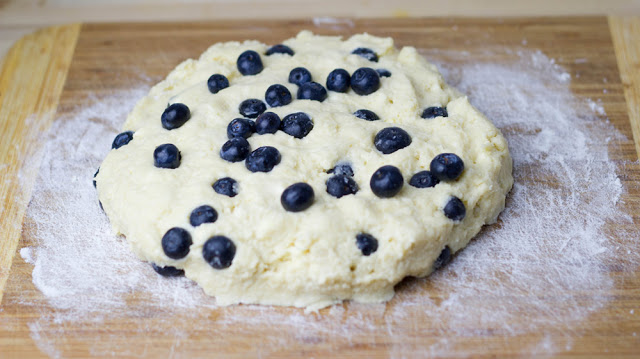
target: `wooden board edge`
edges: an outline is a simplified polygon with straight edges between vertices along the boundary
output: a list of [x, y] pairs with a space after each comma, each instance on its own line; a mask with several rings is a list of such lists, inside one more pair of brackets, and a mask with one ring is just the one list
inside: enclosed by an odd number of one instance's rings
[[80, 30], [80, 23], [44, 28], [22, 38], [14, 44], [1, 63], [0, 74], [0, 183], [4, 184], [0, 188], [0, 304], [12, 263], [21, 235], [23, 217], [30, 197], [40, 163], [41, 140], [52, 122], [71, 62]]
[[609, 16], [608, 21], [617, 61], [619, 71], [624, 89], [624, 93], [627, 106], [628, 115], [630, 121], [637, 153], [640, 159], [640, 17], [634, 16]]

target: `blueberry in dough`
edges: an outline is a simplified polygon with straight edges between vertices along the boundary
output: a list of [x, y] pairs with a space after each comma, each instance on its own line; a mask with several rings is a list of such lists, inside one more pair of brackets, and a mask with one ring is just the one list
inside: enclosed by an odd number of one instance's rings
[[354, 176], [354, 172], [352, 168], [349, 164], [338, 164], [333, 168], [327, 171], [328, 174], [343, 175], [350, 176], [348, 177], [352, 177]]
[[127, 131], [119, 134], [115, 137], [112, 143], [112, 149], [117, 149], [127, 144], [133, 139], [133, 134], [135, 134], [131, 131]]
[[322, 102], [326, 99], [328, 95], [326, 89], [320, 84], [316, 82], [308, 82], [300, 85], [297, 92], [297, 98], [300, 100], [312, 100]]
[[225, 160], [229, 162], [237, 162], [245, 160], [250, 152], [250, 146], [247, 140], [242, 137], [235, 137], [231, 139], [224, 143], [220, 151], [220, 157]]
[[438, 178], [433, 175], [430, 171], [421, 171], [413, 175], [409, 182], [410, 185], [417, 188], [428, 188], [436, 186], [439, 182]]
[[162, 237], [161, 244], [164, 252], [167, 257], [174, 259], [180, 259], [185, 257], [189, 253], [192, 242], [192, 238], [188, 231], [184, 229], [178, 227], [174, 227], [167, 231], [165, 235]]
[[285, 54], [293, 56], [294, 55], [294, 51], [289, 47], [283, 44], [278, 44], [273, 46], [266, 51], [265, 55], [269, 56], [276, 53], [281, 54]]
[[174, 169], [179, 167], [181, 162], [181, 156], [180, 152], [176, 146], [172, 144], [164, 144], [159, 146], [155, 149], [153, 154], [155, 167], [162, 168]]
[[252, 172], [270, 172], [275, 166], [279, 164], [281, 160], [281, 156], [279, 151], [275, 148], [270, 146], [264, 146], [258, 148], [249, 154], [246, 159], [245, 164], [246, 168]]
[[368, 95], [377, 91], [380, 87], [380, 79], [378, 73], [374, 70], [370, 68], [360, 68], [354, 72], [351, 78], [351, 88], [359, 95], [363, 96]]
[[353, 194], [357, 193], [359, 188], [357, 184], [353, 178], [349, 176], [345, 175], [334, 175], [327, 180], [326, 185], [327, 189], [326, 190], [329, 194], [337, 198], [340, 198], [346, 195]]
[[314, 192], [312, 187], [306, 183], [299, 182], [301, 183], [296, 183], [286, 188], [283, 192], [281, 198], [281, 203], [285, 210], [292, 212], [299, 212], [307, 209], [314, 203]]
[[376, 121], [380, 119], [378, 115], [374, 112], [370, 110], [365, 109], [361, 109], [354, 112], [354, 116], [367, 121]]
[[297, 112], [288, 115], [283, 118], [282, 125], [282, 131], [294, 137], [299, 139], [303, 138], [308, 135], [311, 131], [313, 129], [314, 125], [310, 117], [305, 113], [301, 112]]
[[298, 67], [291, 70], [289, 76], [288, 80], [289, 82], [300, 86], [301, 85], [308, 82], [312, 81], [312, 76], [310, 72], [305, 68], [301, 67]]
[[192, 226], [196, 227], [204, 223], [214, 223], [218, 218], [218, 214], [216, 210], [212, 207], [208, 205], [203, 205], [194, 209], [191, 213], [189, 219]]
[[255, 124], [257, 134], [261, 135], [269, 133], [276, 133], [280, 129], [282, 121], [278, 115], [272, 112], [265, 112], [256, 119]]
[[239, 107], [239, 113], [243, 116], [250, 118], [256, 118], [262, 113], [266, 111], [266, 106], [264, 102], [258, 99], [247, 99], [242, 102]]
[[435, 261], [433, 265], [433, 269], [434, 271], [439, 269], [451, 262], [452, 258], [452, 253], [451, 249], [447, 244], [441, 252], [438, 257]]
[[398, 127], [389, 127], [383, 129], [378, 132], [374, 139], [374, 144], [377, 149], [384, 154], [389, 154], [393, 153], [410, 145], [412, 142], [411, 136], [404, 130]]
[[251, 120], [242, 118], [236, 118], [229, 123], [227, 127], [227, 135], [229, 139], [236, 137], [241, 137], [246, 138], [250, 137], [255, 130], [255, 122]]
[[152, 267], [156, 273], [160, 274], [161, 276], [168, 277], [174, 277], [183, 276], [184, 274], [184, 270], [171, 266], [167, 266], [161, 267], [155, 264], [156, 263], [151, 263]]
[[449, 199], [447, 203], [443, 209], [445, 216], [450, 219], [457, 222], [463, 220], [466, 214], [466, 209], [464, 203], [457, 197], [454, 196]]
[[427, 119], [439, 117], [448, 117], [448, 113], [445, 107], [429, 107], [424, 109], [422, 114], [421, 117], [425, 119]]
[[289, 90], [284, 86], [279, 84], [275, 84], [270, 86], [267, 90], [265, 94], [265, 100], [268, 105], [272, 107], [276, 107], [288, 105], [292, 100], [292, 96]]
[[438, 155], [431, 161], [430, 165], [430, 169], [431, 173], [435, 176], [441, 181], [453, 181], [459, 178], [464, 170], [464, 163], [462, 159], [455, 154], [451, 153], [443, 153]]
[[207, 263], [214, 268], [219, 270], [227, 268], [231, 266], [236, 253], [236, 247], [232, 240], [224, 236], [217, 235], [210, 238], [204, 243], [202, 251], [203, 257]]
[[163, 127], [168, 130], [172, 130], [180, 127], [184, 125], [191, 117], [190, 109], [184, 104], [180, 103], [175, 103], [170, 105], [166, 108], [161, 116], [161, 123]]
[[389, 198], [395, 196], [402, 188], [404, 183], [404, 179], [399, 169], [390, 165], [381, 167], [373, 173], [370, 182], [370, 187], [375, 195], [381, 198]]
[[327, 89], [331, 91], [343, 93], [347, 91], [350, 85], [350, 76], [348, 72], [344, 69], [339, 68], [330, 72], [328, 76], [326, 81], [326, 85]]
[[263, 64], [260, 55], [254, 51], [250, 50], [247, 50], [240, 55], [237, 60], [236, 64], [238, 69], [241, 74], [246, 76], [251, 75], [255, 75], [259, 73], [263, 70]]
[[356, 244], [357, 248], [361, 251], [364, 256], [368, 256], [377, 251], [378, 247], [378, 242], [376, 238], [370, 234], [366, 233], [361, 233], [356, 236]]
[[392, 73], [389, 70], [385, 69], [376, 69], [380, 77], [391, 77]]
[[371, 49], [367, 48], [357, 48], [352, 51], [352, 54], [354, 54], [362, 57], [370, 61], [374, 62], [378, 62], [378, 57], [376, 53]]
[[237, 181], [232, 178], [228, 177], [224, 177], [217, 180], [212, 186], [216, 193], [230, 197], [235, 197], [238, 193], [238, 186]]
[[228, 78], [223, 75], [219, 74], [215, 74], [210, 76], [207, 82], [207, 85], [209, 90], [212, 94], [216, 94], [217, 93], [223, 89], [229, 87], [229, 83]]

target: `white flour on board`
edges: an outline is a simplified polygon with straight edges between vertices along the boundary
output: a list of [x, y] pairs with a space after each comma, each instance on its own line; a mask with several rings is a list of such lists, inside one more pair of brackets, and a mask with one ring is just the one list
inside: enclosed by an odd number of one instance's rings
[[[625, 139], [606, 119], [600, 103], [574, 97], [569, 88], [571, 75], [540, 52], [524, 51], [512, 63], [501, 65], [483, 62], [466, 52], [426, 52], [427, 57], [439, 64], [448, 82], [470, 96], [470, 100], [500, 128], [507, 137], [513, 158], [515, 183], [500, 224], [485, 229], [449, 266], [427, 279], [404, 282], [391, 305], [337, 305], [320, 314], [275, 310], [271, 307], [239, 306], [226, 308], [214, 319], [199, 316], [197, 308], [216, 308], [215, 301], [186, 279], [164, 279], [130, 253], [125, 240], [113, 236], [105, 215], [100, 211], [91, 178], [134, 103], [148, 91], [148, 87], [94, 99], [95, 103], [55, 122], [49, 134], [40, 171], [27, 214], [28, 229], [39, 242], [36, 246], [20, 250], [23, 259], [34, 265], [33, 282], [55, 310], [30, 322], [31, 336], [40, 349], [52, 357], [63, 356], [64, 335], [74, 322], [98, 329], [105, 321], [143, 316], [157, 308], [167, 319], [188, 321], [188, 327], [167, 325], [178, 349], [194, 330], [211, 331], [223, 337], [227, 328], [265, 328], [256, 357], [285, 347], [289, 341], [321, 337], [335, 347], [380, 334], [395, 338], [387, 351], [390, 358], [405, 358], [410, 347], [400, 344], [425, 333], [411, 333], [412, 321], [421, 317], [435, 329], [419, 341], [426, 356], [456, 353], [462, 356], [483, 353], [483, 347], [467, 353], [455, 338], [477, 335], [495, 335], [506, 339], [555, 328], [552, 332], [544, 332], [539, 344], [521, 348], [521, 355], [548, 355], [572, 348], [572, 336], [580, 333], [581, 323], [607, 305], [608, 297], [578, 297], [572, 292], [608, 292], [617, 284], [602, 267], [616, 262], [622, 255], [629, 264], [638, 265], [637, 246], [630, 241], [638, 235], [607, 224], [632, 222], [619, 200], [625, 193], [614, 162], [608, 157], [608, 146]], [[106, 332], [89, 345], [94, 355], [143, 355], [147, 347], [120, 349], [117, 332]], [[442, 294], [443, 300], [431, 299], [423, 289], [427, 280]], [[141, 319], [132, 330], [143, 332], [153, 330]], [[466, 59], [466, 64], [447, 65], [446, 57]], [[20, 303], [34, 306], [38, 303], [25, 299]], [[143, 304], [132, 302], [133, 293]]]

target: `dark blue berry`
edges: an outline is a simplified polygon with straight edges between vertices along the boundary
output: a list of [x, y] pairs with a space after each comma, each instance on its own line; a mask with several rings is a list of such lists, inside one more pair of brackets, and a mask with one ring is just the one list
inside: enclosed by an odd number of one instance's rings
[[340, 198], [343, 196], [351, 194], [356, 194], [358, 191], [358, 185], [352, 177], [345, 175], [335, 175], [328, 179], [326, 183], [326, 192], [335, 197]]
[[170, 130], [178, 128], [185, 124], [190, 118], [191, 114], [189, 108], [185, 105], [181, 103], [174, 103], [166, 108], [161, 116], [161, 122], [164, 129]]
[[380, 79], [378, 73], [374, 70], [370, 68], [360, 68], [354, 72], [351, 78], [351, 87], [357, 94], [362, 96], [371, 94], [376, 91], [380, 88]]
[[404, 130], [398, 127], [389, 127], [383, 129], [378, 132], [374, 139], [374, 144], [377, 149], [384, 154], [390, 154], [408, 146], [413, 142], [409, 134]]
[[288, 105], [292, 100], [292, 96], [289, 90], [284, 86], [279, 84], [275, 84], [270, 86], [267, 90], [265, 94], [265, 100], [268, 105], [272, 107], [276, 107]]
[[164, 252], [167, 257], [174, 259], [180, 259], [185, 257], [189, 252], [192, 241], [191, 235], [184, 229], [177, 227], [175, 227], [168, 230], [161, 240], [162, 247]]
[[183, 276], [185, 271], [172, 266], [168, 266], [160, 267], [154, 263], [151, 264], [155, 272], [165, 277], [174, 277]]
[[438, 155], [431, 161], [430, 166], [430, 170], [433, 175], [442, 181], [452, 181], [458, 179], [462, 173], [464, 169], [464, 163], [461, 158], [456, 155], [452, 153], [443, 153]]
[[451, 262], [452, 258], [452, 254], [451, 250], [449, 246], [445, 246], [445, 247], [441, 252], [437, 259], [435, 261], [433, 265], [433, 269], [434, 271], [439, 269]]
[[466, 209], [464, 204], [459, 198], [455, 197], [451, 197], [443, 209], [445, 216], [450, 219], [454, 221], [460, 221], [465, 218], [466, 213]]
[[229, 87], [229, 83], [228, 78], [223, 75], [219, 74], [215, 74], [211, 76], [210, 76], [207, 82], [207, 85], [209, 90], [212, 94], [216, 94], [217, 93], [221, 90], [226, 88]]
[[417, 188], [427, 188], [436, 186], [440, 181], [429, 171], [420, 171], [412, 176], [409, 182], [410, 185]]
[[236, 253], [236, 246], [230, 239], [224, 236], [215, 236], [210, 238], [204, 243], [202, 253], [203, 253], [203, 257], [207, 263], [216, 269], [223, 269], [227, 268], [231, 265]]
[[276, 53], [283, 54], [287, 54], [292, 56], [294, 55], [294, 51], [289, 47], [285, 45], [281, 44], [277, 44], [268, 49], [265, 54], [269, 56]]
[[216, 193], [230, 197], [235, 197], [238, 193], [238, 186], [237, 181], [229, 177], [223, 177], [225, 178], [218, 179], [212, 186]]
[[376, 69], [380, 77], [391, 77], [392, 73], [389, 70], [385, 69]]
[[338, 165], [337, 165], [333, 168], [327, 171], [327, 173], [331, 174], [340, 175], [345, 175], [353, 178], [354, 172], [351, 166], [347, 164], [340, 164]]
[[222, 147], [220, 153], [221, 158], [227, 161], [232, 162], [238, 162], [244, 160], [249, 155], [250, 151], [250, 146], [247, 140], [242, 137], [235, 137], [224, 143]]
[[96, 187], [96, 183], [95, 178], [98, 174], [100, 169], [98, 168], [93, 177], [93, 185], [95, 189]]
[[313, 129], [314, 125], [309, 116], [305, 113], [301, 112], [297, 112], [285, 116], [282, 122], [282, 131], [294, 137], [299, 139], [303, 138], [309, 134], [312, 129]]
[[202, 205], [193, 210], [190, 215], [190, 224], [195, 227], [196, 227], [204, 223], [213, 223], [217, 221], [218, 215], [217, 211], [212, 207], [208, 205]]
[[229, 139], [236, 137], [241, 137], [246, 138], [250, 137], [255, 130], [255, 123], [254, 121], [242, 118], [236, 118], [229, 123], [227, 127], [227, 135]]
[[279, 164], [281, 160], [281, 156], [279, 152], [276, 148], [269, 146], [264, 146], [258, 148], [250, 153], [246, 160], [245, 164], [246, 168], [252, 172], [270, 172], [275, 166]]
[[374, 121], [379, 120], [379, 118], [377, 114], [372, 111], [365, 109], [360, 109], [355, 112], [354, 115], [359, 118], [362, 119], [369, 121]]
[[361, 233], [356, 236], [356, 244], [357, 248], [361, 251], [364, 256], [368, 256], [377, 251], [378, 247], [378, 242], [376, 238], [369, 234], [365, 233]]
[[305, 68], [301, 67], [298, 67], [291, 70], [288, 80], [291, 83], [298, 85], [301, 85], [308, 82], [312, 81], [312, 77], [310, 72]]
[[351, 52], [353, 53], [351, 54], [355, 54], [360, 56], [370, 61], [374, 62], [378, 62], [378, 57], [376, 53], [371, 49], [367, 48], [357, 48]]
[[283, 192], [281, 198], [281, 203], [285, 210], [292, 212], [297, 212], [304, 211], [312, 205], [314, 201], [314, 192], [312, 187], [306, 183], [299, 182], [301, 183], [296, 183], [286, 188]]
[[256, 120], [256, 133], [261, 134], [259, 135], [270, 133], [276, 133], [280, 129], [282, 121], [278, 115], [272, 112], [265, 112], [259, 116]]
[[343, 93], [347, 91], [350, 85], [350, 74], [345, 70], [340, 68], [332, 71], [328, 76], [326, 82], [326, 86], [328, 90]]
[[266, 111], [266, 106], [264, 102], [258, 99], [247, 99], [240, 104], [239, 109], [240, 114], [246, 117], [251, 118], [256, 118], [262, 113]]
[[399, 169], [393, 166], [388, 165], [381, 167], [373, 173], [370, 182], [370, 186], [375, 195], [381, 198], [389, 198], [395, 196], [402, 188], [404, 183], [404, 179]]
[[429, 107], [425, 109], [424, 110], [421, 116], [422, 118], [427, 119], [439, 117], [448, 117], [448, 113], [445, 107]]
[[327, 98], [327, 92], [325, 88], [321, 84], [314, 82], [307, 82], [299, 86], [297, 94], [297, 98], [301, 100], [307, 99], [322, 102]]
[[260, 55], [254, 51], [250, 50], [247, 50], [240, 55], [237, 60], [237, 67], [240, 73], [245, 76], [250, 75], [254, 75], [260, 73], [263, 69], [263, 64]]
[[133, 132], [131, 131], [127, 131], [119, 134], [115, 137], [112, 143], [112, 149], [117, 149], [129, 143], [133, 138]]
[[174, 169], [179, 167], [181, 162], [181, 156], [180, 152], [176, 146], [172, 144], [164, 144], [157, 147], [154, 151], [154, 164], [156, 167]]

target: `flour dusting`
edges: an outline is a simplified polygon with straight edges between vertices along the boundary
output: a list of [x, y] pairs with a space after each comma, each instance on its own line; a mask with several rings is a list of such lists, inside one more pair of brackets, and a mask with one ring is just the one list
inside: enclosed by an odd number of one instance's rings
[[[428, 355], [435, 356], [456, 353], [462, 356], [481, 353], [489, 347], [467, 352], [460, 338], [472, 335], [494, 335], [505, 339], [533, 333], [541, 334], [540, 342], [520, 347], [520, 355], [550, 355], [572, 348], [572, 336], [580, 333], [581, 323], [607, 305], [608, 297], [579, 297], [575, 292], [609, 292], [617, 284], [602, 267], [615, 263], [619, 256], [637, 266], [638, 245], [631, 241], [639, 235], [614, 224], [633, 222], [620, 201], [625, 192], [615, 162], [609, 158], [608, 148], [625, 139], [607, 120], [600, 102], [577, 98], [570, 92], [571, 75], [541, 52], [522, 51], [512, 63], [505, 65], [479, 62], [467, 53], [428, 51], [425, 56], [438, 64], [448, 82], [469, 96], [470, 101], [491, 119], [506, 135], [514, 161], [515, 184], [499, 223], [487, 228], [446, 267], [428, 278], [407, 280], [398, 286], [397, 296], [388, 305], [343, 304], [316, 313], [260, 306], [236, 306], [220, 308], [188, 279], [164, 279], [130, 253], [125, 240], [112, 235], [106, 216], [100, 210], [92, 183], [93, 173], [110, 148], [111, 142], [137, 100], [146, 94], [148, 86], [95, 99], [93, 104], [55, 122], [47, 140], [42, 164], [27, 215], [27, 228], [39, 242], [20, 251], [25, 261], [34, 264], [33, 281], [52, 308], [30, 323], [31, 336], [42, 351], [53, 357], [62, 357], [67, 324], [78, 324], [95, 331], [98, 339], [89, 344], [93, 355], [135, 356], [145, 354], [149, 344], [125, 352], [117, 346], [119, 333], [98, 332], [103, 322], [133, 318], [128, 322], [134, 332], [162, 335], [172, 339], [177, 352], [194, 332], [213, 333], [210, 344], [226, 345], [233, 335], [257, 335], [264, 339], [256, 348], [256, 357], [285, 348], [291, 340], [306, 342], [319, 338], [335, 349], [358, 342], [375, 343], [391, 336], [388, 357], [403, 358], [418, 346]], [[23, 305], [43, 305], [35, 299], [23, 299]], [[450, 64], [449, 57], [466, 63]], [[318, 19], [316, 25], [333, 22]], [[248, 332], [237, 334], [239, 325]], [[429, 331], [417, 333], [425, 324]], [[190, 325], [172, 325], [178, 320]]]

